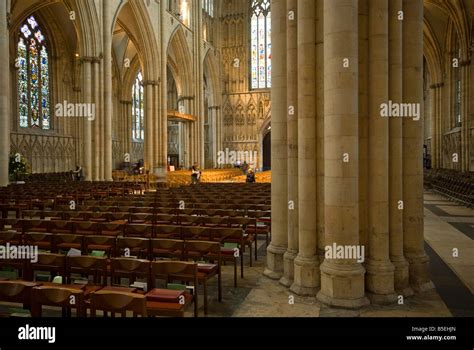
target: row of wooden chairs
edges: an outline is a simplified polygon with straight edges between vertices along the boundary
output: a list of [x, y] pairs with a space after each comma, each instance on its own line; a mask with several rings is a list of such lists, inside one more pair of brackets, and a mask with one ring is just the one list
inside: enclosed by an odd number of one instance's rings
[[[132, 244], [132, 240], [125, 240], [131, 238], [152, 239], [158, 237], [164, 239], [195, 240], [217, 242], [222, 245], [221, 251], [225, 260], [234, 263], [234, 285], [237, 286], [237, 260], [240, 260], [241, 278], [244, 278], [244, 255], [246, 242], [241, 229], [172, 226], [130, 225], [88, 223], [77, 222], [72, 224], [72, 228], [68, 228], [69, 222], [38, 220], [18, 220], [17, 227], [12, 221], [10, 230], [18, 231], [5, 231], [5, 224], [3, 223], [3, 231], [0, 231], [0, 243], [7, 242], [17, 245], [22, 244], [37, 246], [41, 249], [57, 252], [61, 250], [74, 249], [81, 249], [88, 252], [96, 250], [105, 251], [109, 255], [117, 254], [117, 249], [125, 249], [127, 244]], [[98, 236], [97, 229], [102, 226], [110, 230]], [[160, 241], [153, 241], [154, 248], [159, 249]], [[118, 232], [112, 230], [122, 230], [125, 226], [125, 231]], [[253, 253], [250, 251], [250, 261]], [[126, 237], [121, 237], [124, 232]], [[13, 220], [2, 220], [7, 222]], [[153, 254], [157, 253], [154, 249]]]
[[47, 272], [60, 276], [64, 284], [73, 284], [72, 274], [79, 274], [92, 277], [94, 285], [106, 286], [110, 276], [111, 286], [120, 286], [120, 278], [127, 278], [132, 285], [139, 278], [146, 279], [149, 291], [154, 287], [150, 272], [150, 263], [157, 257], [179, 261], [205, 261], [213, 263], [198, 264], [198, 280], [204, 289], [204, 309], [207, 314], [207, 281], [216, 276], [218, 280], [218, 300], [222, 301], [222, 290], [221, 267], [222, 261], [226, 261], [228, 256], [221, 255], [220, 243], [215, 242], [166, 240], [157, 240], [146, 242], [139, 242], [142, 246], [136, 246], [137, 242], [121, 242], [132, 244], [120, 250], [124, 254], [141, 254], [143, 249], [151, 249], [153, 259], [140, 259], [120, 256], [111, 258], [87, 256], [65, 256], [64, 254], [44, 253], [39, 253], [36, 263], [26, 259], [17, 260], [9, 259], [0, 262], [0, 267], [16, 268], [25, 280], [35, 281], [35, 271]]
[[[102, 252], [109, 258], [125, 257], [135, 256], [142, 259], [154, 260], [164, 258], [183, 260], [187, 260], [191, 257], [197, 257], [202, 258], [204, 253], [217, 255], [219, 261], [228, 261], [233, 263], [234, 267], [234, 286], [237, 287], [237, 259], [240, 253], [237, 248], [225, 248], [221, 247], [220, 242], [210, 241], [183, 240], [165, 239], [152, 239], [131, 237], [86, 236], [63, 234], [27, 233], [23, 235], [13, 232], [0, 232], [0, 245], [8, 244], [18, 246], [25, 245], [36, 246], [43, 251], [48, 251], [54, 254], [60, 254], [74, 249], [86, 255], [92, 254], [96, 251]], [[0, 267], [15, 268], [21, 271], [25, 270], [24, 262], [18, 262], [10, 260], [1, 260]]]
[[[97, 286], [57, 284], [38, 282], [16, 281], [0, 281], [0, 301], [23, 304], [25, 308], [31, 308], [32, 317], [42, 317], [42, 306], [54, 306], [69, 310], [77, 309], [77, 316], [85, 317], [89, 307], [91, 317], [96, 317], [98, 309], [104, 311], [105, 316], [110, 311], [113, 318], [117, 312], [125, 317], [127, 311], [133, 312], [134, 316], [138, 315], [147, 316], [183, 316], [186, 309], [190, 304], [194, 303], [194, 316], [198, 317], [198, 265], [190, 262], [167, 261], [153, 262], [141, 261], [136, 264], [147, 271], [147, 277], [152, 284], [145, 295], [131, 288], [109, 287], [101, 285]], [[162, 280], [167, 284], [173, 281], [183, 282], [193, 287], [193, 294], [183, 290], [182, 298], [170, 301], [165, 290], [160, 288], [155, 288], [156, 280]], [[87, 261], [100, 261], [100, 259], [87, 257], [76, 257], [76, 261], [82, 259], [83, 263]], [[83, 270], [87, 275], [91, 270]], [[67, 259], [70, 263], [74, 259]]]

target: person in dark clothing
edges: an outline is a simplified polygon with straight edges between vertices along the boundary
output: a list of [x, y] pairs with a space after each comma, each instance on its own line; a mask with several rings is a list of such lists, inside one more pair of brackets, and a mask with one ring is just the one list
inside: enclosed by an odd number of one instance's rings
[[196, 165], [193, 165], [192, 169], [192, 173], [191, 175], [192, 179], [192, 184], [198, 184], [200, 181], [201, 176], [201, 172]]
[[253, 169], [249, 169], [247, 174], [246, 181], [248, 183], [255, 183], [256, 181], [255, 173], [254, 173]]
[[76, 168], [73, 172], [73, 180], [77, 181], [81, 181], [83, 176], [83, 170], [81, 166], [76, 166]]

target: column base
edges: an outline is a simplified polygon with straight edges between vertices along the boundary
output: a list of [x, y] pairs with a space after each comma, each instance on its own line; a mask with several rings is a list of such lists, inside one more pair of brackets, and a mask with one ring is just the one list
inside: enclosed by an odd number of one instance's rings
[[407, 297], [414, 295], [414, 291], [409, 284], [409, 265], [407, 261], [402, 257], [397, 259], [395, 258], [391, 258], [392, 263], [395, 267], [394, 276], [394, 281], [395, 291], [400, 295]]
[[394, 267], [390, 261], [376, 261], [369, 258], [365, 266], [367, 272], [366, 275], [366, 284], [367, 296], [372, 303], [379, 304], [393, 304], [397, 299], [394, 288]]
[[283, 259], [283, 275], [280, 280], [279, 283], [284, 286], [289, 288], [292, 284], [294, 279], [294, 261], [297, 256], [297, 251], [292, 249], [288, 249], [285, 253]]
[[365, 282], [364, 280], [365, 270], [362, 265], [354, 263], [344, 264], [330, 262], [326, 259], [321, 266], [321, 289], [316, 298], [323, 303], [331, 306], [352, 309], [357, 309], [366, 306], [370, 304], [369, 300], [365, 297]]
[[166, 178], [167, 172], [167, 167], [159, 166], [154, 168], [153, 169], [153, 174], [160, 178], [161, 177], [162, 177]]
[[282, 278], [283, 268], [283, 257], [285, 253], [287, 248], [282, 246], [277, 246], [272, 243], [271, 242], [267, 249], [267, 266], [263, 274], [268, 278], [276, 280]]
[[297, 295], [302, 296], [315, 296], [320, 286], [320, 277], [319, 260], [317, 256], [312, 257], [308, 258], [297, 256], [294, 262], [294, 283], [291, 285], [290, 290]]
[[434, 285], [430, 279], [429, 274], [429, 258], [425, 255], [414, 257], [406, 256], [409, 265], [409, 279], [410, 285], [416, 293], [422, 293], [434, 289]]

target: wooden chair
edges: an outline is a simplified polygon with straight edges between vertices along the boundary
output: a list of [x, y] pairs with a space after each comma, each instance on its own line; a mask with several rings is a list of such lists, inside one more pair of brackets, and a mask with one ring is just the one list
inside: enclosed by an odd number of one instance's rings
[[184, 256], [184, 241], [180, 240], [162, 239], [150, 239], [150, 256], [149, 258], [152, 262], [156, 257], [165, 258], [169, 258], [173, 259], [182, 260]]
[[123, 234], [123, 225], [119, 224], [109, 223], [102, 223], [100, 224], [99, 225], [99, 231], [101, 235], [110, 236], [115, 237], [124, 235]]
[[21, 232], [13, 231], [0, 231], [0, 245], [5, 245], [6, 243], [10, 243], [10, 245], [20, 245], [22, 241], [22, 236]]
[[108, 222], [113, 223], [124, 225], [128, 223], [129, 221], [130, 214], [129, 213], [117, 212], [110, 212], [112, 213], [108, 213]]
[[79, 286], [73, 288], [70, 286], [66, 288], [59, 285], [57, 286], [44, 286], [34, 287], [31, 292], [32, 296], [31, 301], [32, 306], [31, 311], [32, 317], [42, 317], [42, 306], [49, 306], [62, 307], [64, 316], [64, 310], [76, 309], [78, 317], [85, 317], [84, 297], [84, 293]]
[[55, 220], [49, 222], [48, 232], [55, 234], [72, 234], [73, 232], [73, 225], [71, 222], [63, 220]]
[[65, 234], [59, 233], [53, 235], [53, 253], [59, 253], [63, 251], [68, 251], [71, 249], [76, 249], [82, 251], [83, 249], [83, 237], [85, 237], [81, 235], [69, 234]]
[[[241, 267], [241, 278], [244, 278], [244, 262], [243, 255], [240, 248], [244, 245], [243, 238], [243, 231], [240, 229], [231, 229], [216, 228], [211, 230], [211, 240], [217, 242], [221, 243], [221, 257], [222, 261], [229, 261], [233, 262], [234, 266], [234, 286], [237, 287], [237, 260], [240, 259]], [[235, 244], [239, 247], [233, 248], [225, 247], [225, 243]], [[241, 243], [234, 243], [238, 241]]]
[[53, 251], [53, 235], [48, 233], [32, 232], [28, 232], [24, 234], [23, 242], [27, 245], [33, 246], [37, 246], [41, 250]]
[[181, 226], [175, 225], [158, 225], [154, 227], [154, 237], [157, 238], [164, 238], [181, 239], [181, 230], [182, 230]]
[[145, 238], [129, 237], [118, 237], [116, 244], [116, 249], [114, 257], [136, 257], [140, 259], [147, 258], [149, 255], [149, 239]]
[[185, 246], [185, 251], [184, 255], [186, 260], [214, 262], [217, 263], [198, 264], [198, 281], [203, 284], [204, 294], [204, 311], [206, 315], [208, 311], [207, 286], [207, 281], [217, 275], [218, 281], [218, 299], [221, 303], [222, 299], [221, 256], [220, 244], [216, 242], [198, 241], [186, 241]]
[[126, 225], [124, 235], [128, 237], [152, 238], [153, 234], [153, 226], [149, 225], [144, 225], [128, 224], [130, 225]]
[[89, 222], [74, 222], [73, 225], [73, 230], [74, 234], [79, 235], [97, 235], [99, 232], [99, 226], [97, 223]]
[[35, 280], [35, 271], [43, 271], [50, 272], [51, 275], [55, 274], [60, 276], [63, 278], [63, 282], [65, 282], [66, 270], [66, 257], [60, 254], [44, 253], [40, 253], [38, 256], [38, 261], [35, 263], [32, 262], [29, 266], [30, 272], [29, 272], [31, 280]]
[[93, 251], [103, 251], [108, 257], [112, 256], [115, 249], [116, 242], [116, 238], [112, 236], [100, 235], [101, 236], [95, 235], [91, 235], [87, 236], [84, 236], [83, 240], [84, 244], [84, 248], [85, 254], [89, 254]]
[[[150, 284], [147, 295], [147, 309], [149, 315], [160, 316], [182, 317], [187, 307], [194, 302], [194, 316], [198, 317], [198, 275], [197, 264], [187, 262], [171, 261], [159, 261], [151, 263], [151, 273]], [[160, 288], [155, 288], [157, 279], [166, 282], [166, 288], [169, 282], [178, 281], [190, 284], [194, 287], [194, 294], [184, 291], [181, 298], [173, 302], [164, 302], [151, 298], [161, 292]]]
[[100, 290], [91, 294], [91, 317], [97, 317], [97, 311], [99, 310], [104, 311], [104, 315], [111, 311], [111, 317], [115, 317], [115, 313], [120, 313], [122, 317], [126, 317], [126, 312], [128, 311], [133, 312], [133, 316], [141, 315], [143, 317], [147, 317], [147, 305], [145, 295], [130, 293], [107, 291], [100, 291]]
[[[256, 231], [257, 233], [257, 223], [256, 219], [252, 218], [238, 217], [234, 217], [230, 218], [227, 218], [227, 222], [230, 228], [239, 228], [243, 230], [243, 244], [244, 242], [243, 248], [248, 247], [250, 252], [249, 257], [249, 266], [252, 267], [252, 244], [254, 244], [255, 259], [257, 262], [257, 251], [258, 249]], [[234, 240], [234, 243], [240, 244], [240, 236], [238, 239], [237, 236]]]
[[23, 233], [32, 232], [36, 232], [45, 233], [49, 231], [49, 221], [39, 220], [26, 220], [26, 218], [23, 222]]
[[88, 213], [87, 220], [87, 221], [100, 223], [104, 223], [108, 221], [108, 214], [109, 213], [100, 211], [101, 212], [94, 212]]
[[63, 219], [67, 221], [81, 222], [86, 221], [87, 212], [85, 211], [69, 211], [63, 213]]
[[183, 226], [181, 232], [181, 239], [183, 240], [187, 240], [198, 239], [198, 237], [202, 237], [206, 235], [207, 235], [207, 230], [209, 230], [209, 228], [197, 226], [196, 227], [192, 226]]
[[148, 284], [150, 275], [150, 261], [148, 260], [128, 258], [111, 258], [110, 261], [110, 268], [111, 286], [120, 286], [120, 278], [126, 278], [129, 280], [129, 284], [132, 284], [139, 278], [145, 279]]
[[66, 264], [66, 277], [67, 283], [72, 284], [72, 274], [79, 274], [83, 276], [93, 276], [93, 283], [97, 285], [107, 285], [107, 259], [102, 257], [80, 256], [75, 256], [71, 257], [67, 257]]
[[154, 224], [154, 216], [153, 214], [139, 213], [131, 213], [129, 217], [129, 220], [130, 224], [143, 224], [150, 225]]
[[23, 308], [29, 308], [31, 304], [31, 294], [32, 288], [39, 284], [33, 282], [19, 281], [0, 281], [0, 301], [5, 302], [23, 304]]

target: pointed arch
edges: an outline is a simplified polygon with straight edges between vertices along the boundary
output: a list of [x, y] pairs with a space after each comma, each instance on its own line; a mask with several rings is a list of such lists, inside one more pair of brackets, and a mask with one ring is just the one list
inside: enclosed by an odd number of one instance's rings
[[172, 34], [168, 44], [167, 57], [170, 67], [175, 67], [175, 70], [171, 69], [173, 73], [176, 72], [175, 76], [178, 91], [181, 91], [182, 96], [191, 96], [193, 93], [194, 78], [193, 77], [193, 67], [191, 54], [182, 26], [178, 26]]

